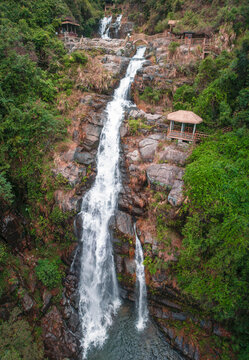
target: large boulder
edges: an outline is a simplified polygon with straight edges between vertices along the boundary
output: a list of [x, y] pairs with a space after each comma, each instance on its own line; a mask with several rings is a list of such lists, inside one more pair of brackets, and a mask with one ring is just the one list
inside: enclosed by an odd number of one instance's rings
[[144, 161], [151, 161], [154, 159], [155, 153], [157, 149], [159, 142], [163, 137], [163, 135], [159, 134], [155, 134], [146, 138], [139, 142], [139, 148], [141, 156]]
[[174, 183], [172, 188], [168, 196], [168, 200], [171, 205], [176, 206], [180, 206], [182, 203], [184, 199], [183, 192], [183, 181], [179, 180], [176, 180]]
[[127, 154], [127, 158], [132, 162], [136, 162], [140, 161], [141, 158], [140, 157], [139, 151], [138, 150], [134, 150], [134, 151]]
[[182, 165], [184, 165], [186, 160], [188, 156], [188, 153], [186, 152], [180, 151], [169, 146], [165, 148], [164, 151], [160, 152], [159, 156], [159, 160], [162, 161], [167, 161], [171, 163]]
[[183, 175], [183, 170], [176, 166], [167, 164], [153, 164], [148, 167], [146, 171], [147, 175], [148, 181], [150, 184], [159, 185], [168, 188], [172, 188], [174, 184], [175, 180], [181, 180]]
[[81, 164], [87, 165], [92, 164], [95, 160], [96, 153], [83, 151], [82, 152], [80, 148], [77, 148], [74, 155], [74, 161], [76, 161]]
[[26, 293], [25, 293], [22, 298], [22, 305], [25, 312], [29, 312], [33, 307], [34, 306], [34, 302], [30, 296]]
[[99, 139], [102, 129], [102, 127], [92, 124], [87, 124], [82, 128], [83, 132], [84, 130], [85, 136], [83, 140], [83, 147], [87, 150], [95, 149], [98, 147]]
[[125, 57], [122, 57], [121, 55], [122, 51], [120, 49], [118, 52], [119, 56], [113, 55], [106, 55], [102, 60], [103, 66], [105, 69], [106, 70], [110, 72], [114, 75], [116, 76], [122, 74], [126, 69], [129, 63], [130, 59]]

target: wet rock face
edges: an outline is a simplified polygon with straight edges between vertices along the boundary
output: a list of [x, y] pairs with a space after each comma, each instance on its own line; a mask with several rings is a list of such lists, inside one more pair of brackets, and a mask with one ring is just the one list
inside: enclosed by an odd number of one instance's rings
[[116, 27], [111, 27], [110, 32], [110, 36], [113, 38], [125, 39], [126, 38], [128, 34], [132, 32], [134, 27], [134, 23], [132, 22], [126, 21], [128, 22], [122, 22], [120, 27], [117, 32], [116, 29]]
[[81, 149], [80, 147], [76, 149], [74, 156], [74, 160], [81, 164], [85, 165], [89, 165], [94, 163], [96, 154], [96, 151], [95, 153], [85, 152], [87, 151], [82, 151], [82, 147]]
[[124, 51], [122, 50], [121, 50], [116, 54], [118, 55], [106, 55], [102, 60], [103, 65], [105, 69], [106, 70], [110, 72], [115, 76], [122, 76], [125, 72], [130, 60], [129, 58], [121, 56], [122, 55]]
[[45, 354], [49, 359], [56, 360], [61, 360], [66, 358], [77, 359], [77, 351], [78, 345], [74, 337], [66, 329], [63, 323], [62, 317], [56, 306], [53, 306], [50, 312], [46, 314], [42, 320], [42, 326], [44, 342], [45, 350]]
[[116, 215], [116, 227], [118, 231], [128, 236], [133, 237], [134, 235], [134, 230], [133, 228], [132, 219], [130, 215], [124, 212], [117, 210]]
[[29, 244], [29, 242], [25, 232], [25, 222], [21, 215], [17, 214], [16, 211], [4, 206], [4, 204], [1, 204], [0, 211], [0, 234], [3, 240], [10, 246], [17, 251], [23, 251]]

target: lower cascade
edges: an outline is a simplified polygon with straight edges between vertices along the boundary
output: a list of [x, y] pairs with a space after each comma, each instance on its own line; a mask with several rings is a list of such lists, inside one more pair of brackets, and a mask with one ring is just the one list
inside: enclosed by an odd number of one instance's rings
[[92, 347], [101, 347], [107, 338], [107, 331], [113, 320], [113, 315], [115, 315], [121, 304], [118, 290], [111, 239], [109, 229], [109, 223], [111, 218], [114, 214], [121, 185], [119, 166], [120, 136], [119, 131], [124, 115], [125, 107], [128, 104], [128, 97], [130, 86], [138, 69], [142, 66], [144, 59], [145, 48], [139, 48], [136, 54], [131, 60], [125, 76], [121, 81], [119, 86], [114, 93], [113, 100], [108, 103], [106, 110], [106, 120], [102, 132], [99, 145], [97, 157], [97, 173], [95, 182], [91, 189], [83, 198], [80, 216], [82, 219], [82, 227], [83, 231], [81, 239], [82, 243], [81, 265], [79, 289], [80, 298], [79, 303], [79, 311], [82, 333], [82, 339], [81, 344], [83, 349], [82, 358], [85, 359], [90, 348]]
[[138, 302], [137, 306], [138, 310], [138, 319], [136, 325], [137, 329], [140, 331], [144, 329], [148, 320], [147, 298], [147, 292], [145, 279], [145, 275], [143, 262], [144, 260], [143, 251], [140, 240], [139, 239], [136, 231], [136, 227], [134, 224], [134, 230], [136, 238], [135, 263], [136, 261], [136, 279], [138, 291]]

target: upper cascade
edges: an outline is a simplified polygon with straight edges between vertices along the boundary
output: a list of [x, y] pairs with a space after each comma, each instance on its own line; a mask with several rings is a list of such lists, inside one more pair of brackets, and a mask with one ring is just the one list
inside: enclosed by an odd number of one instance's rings
[[102, 19], [100, 21], [99, 33], [102, 39], [110, 39], [109, 34], [110, 25], [112, 21], [112, 16], [108, 16], [110, 17], [105, 17]]

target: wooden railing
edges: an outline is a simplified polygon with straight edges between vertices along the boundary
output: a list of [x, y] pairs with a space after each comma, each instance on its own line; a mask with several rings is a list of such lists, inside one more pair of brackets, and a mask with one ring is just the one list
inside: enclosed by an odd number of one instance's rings
[[203, 138], [206, 138], [210, 135], [200, 132], [195, 132], [194, 135], [192, 130], [192, 132], [184, 130], [183, 132], [179, 130], [176, 129], [172, 130], [169, 129], [167, 135], [167, 137], [180, 140], [186, 141], [190, 141], [194, 142], [199, 141]]
[[134, 33], [129, 39], [129, 41], [136, 42], [140, 40], [143, 41], [149, 42], [156, 39], [162, 38], [171, 42], [173, 41], [178, 43], [181, 45], [190, 45], [188, 46], [195, 45], [199, 45], [204, 49], [212, 49], [215, 47], [213, 42], [211, 39], [201, 38], [190, 38], [180, 39], [174, 36], [175, 35], [169, 36], [168, 32], [166, 30], [165, 32], [153, 35], [147, 35], [143, 33], [141, 34]]

